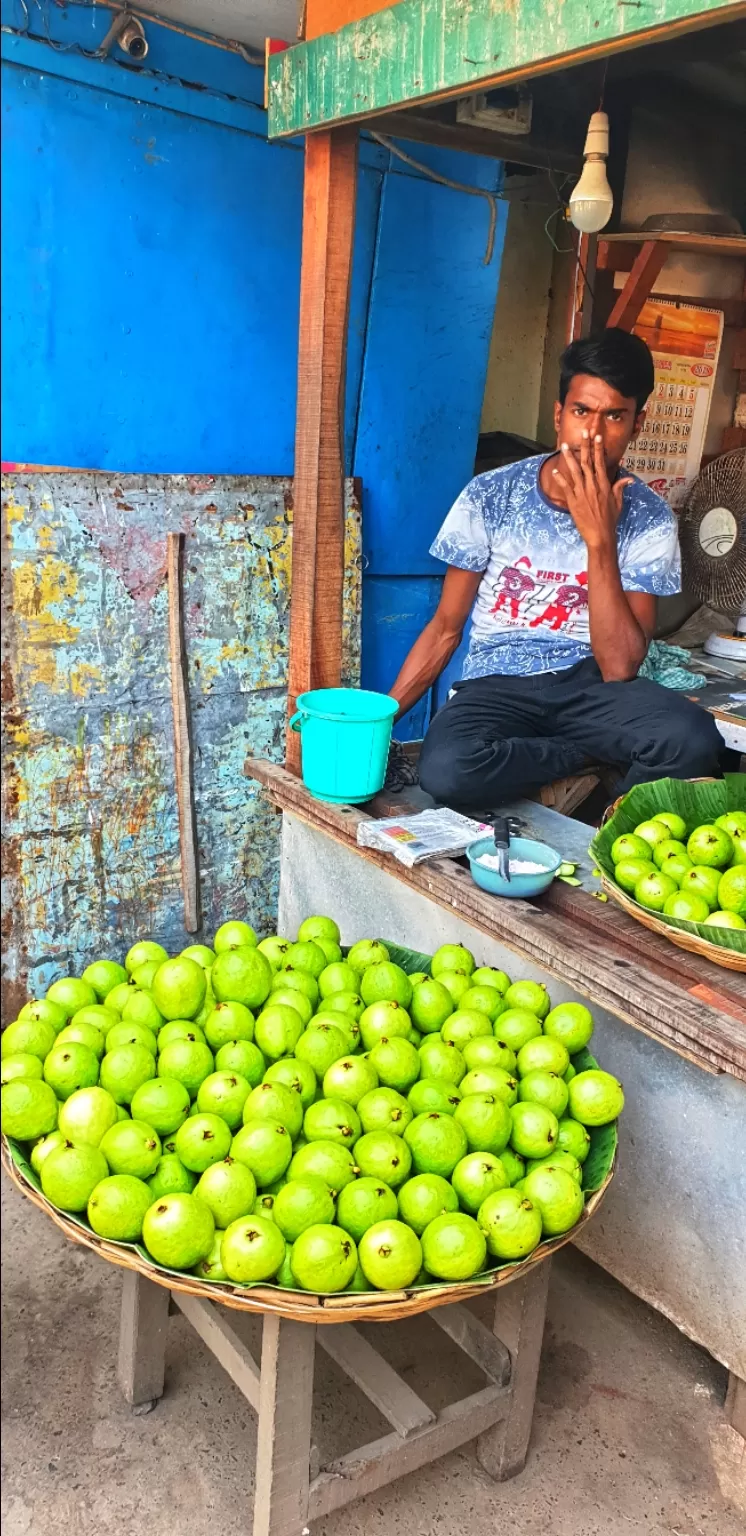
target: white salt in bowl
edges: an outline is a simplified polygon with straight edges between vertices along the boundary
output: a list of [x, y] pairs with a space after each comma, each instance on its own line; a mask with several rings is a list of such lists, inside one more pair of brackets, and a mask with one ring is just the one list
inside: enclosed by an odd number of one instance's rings
[[491, 894], [516, 899], [526, 899], [538, 895], [549, 887], [562, 863], [562, 856], [546, 844], [527, 838], [511, 838], [509, 854], [511, 863], [529, 863], [540, 866], [538, 870], [528, 873], [511, 873], [510, 882], [503, 879], [496, 868], [492, 868], [479, 862], [484, 854], [494, 858], [497, 853], [493, 837], [487, 836], [475, 841], [467, 847], [466, 855], [469, 860], [471, 875], [477, 885]]

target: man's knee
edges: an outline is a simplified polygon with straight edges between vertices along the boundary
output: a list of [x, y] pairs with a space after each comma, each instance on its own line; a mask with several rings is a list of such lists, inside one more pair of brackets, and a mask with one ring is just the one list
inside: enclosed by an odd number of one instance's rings
[[475, 804], [479, 801], [480, 776], [476, 774], [472, 756], [468, 750], [458, 748], [446, 740], [431, 742], [426, 736], [422, 749], [419, 766], [419, 778], [421, 787], [439, 804], [455, 807]]
[[714, 718], [705, 710], [687, 700], [680, 700], [677, 707], [666, 711], [661, 726], [660, 738], [662, 750], [676, 776], [685, 777], [708, 776], [717, 772], [723, 742]]

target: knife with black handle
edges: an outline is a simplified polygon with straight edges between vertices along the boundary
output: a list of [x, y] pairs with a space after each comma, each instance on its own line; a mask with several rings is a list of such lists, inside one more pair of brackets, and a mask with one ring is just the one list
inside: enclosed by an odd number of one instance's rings
[[493, 830], [494, 840], [498, 861], [498, 872], [503, 879], [510, 883], [509, 855], [510, 843], [510, 832], [508, 820], [503, 816], [497, 816], [493, 822]]

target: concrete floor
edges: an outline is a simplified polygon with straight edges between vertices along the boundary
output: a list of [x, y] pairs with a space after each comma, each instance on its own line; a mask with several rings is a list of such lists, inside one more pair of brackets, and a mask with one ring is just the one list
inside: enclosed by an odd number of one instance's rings
[[[532, 1447], [526, 1471], [508, 1484], [494, 1485], [480, 1469], [470, 1446], [315, 1526], [316, 1536], [494, 1536], [743, 1536], [746, 1529], [746, 1459], [743, 1441], [723, 1421], [725, 1373], [712, 1359], [575, 1251], [567, 1250], [555, 1261]], [[166, 1395], [152, 1415], [132, 1416], [118, 1392], [115, 1375], [120, 1277], [116, 1270], [70, 1242], [3, 1180], [3, 1510], [5, 1536], [248, 1536], [256, 1426], [248, 1406], [181, 1316], [171, 1320]], [[483, 1384], [478, 1374], [426, 1318], [371, 1330], [377, 1344], [433, 1407]], [[383, 1422], [323, 1354], [317, 1352], [316, 1436], [323, 1461], [384, 1430]], [[240, 1319], [247, 1340], [257, 1340], [257, 1324]]]

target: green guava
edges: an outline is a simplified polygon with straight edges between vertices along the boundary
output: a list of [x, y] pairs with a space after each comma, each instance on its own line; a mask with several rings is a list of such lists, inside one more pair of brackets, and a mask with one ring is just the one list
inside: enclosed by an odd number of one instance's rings
[[461, 1212], [453, 1212], [436, 1217], [422, 1233], [422, 1257], [425, 1269], [439, 1279], [453, 1282], [464, 1281], [481, 1272], [485, 1266], [487, 1249], [484, 1235], [474, 1218]]
[[211, 973], [212, 989], [218, 1002], [239, 1002], [252, 1011], [259, 1008], [266, 1000], [270, 993], [274, 974], [267, 958], [254, 947], [248, 945], [219, 952]]
[[23, 1005], [18, 1016], [19, 1020], [31, 1020], [35, 1022], [41, 1021], [50, 1025], [56, 1035], [67, 1022], [67, 1012], [58, 1005], [45, 999], [40, 1000], [32, 1000]]
[[384, 1000], [367, 1006], [359, 1020], [361, 1038], [366, 1051], [371, 1051], [380, 1038], [406, 1038], [411, 1026], [411, 1019], [407, 1009], [397, 1002], [389, 1000]]
[[205, 1043], [183, 1039], [175, 1039], [162, 1050], [158, 1059], [157, 1072], [159, 1077], [174, 1079], [183, 1084], [192, 1100], [196, 1099], [200, 1086], [214, 1070], [214, 1061], [211, 1051]]
[[461, 1207], [469, 1214], [476, 1215], [487, 1196], [502, 1188], [507, 1188], [510, 1182], [505, 1167], [498, 1157], [488, 1152], [478, 1152], [469, 1154], [459, 1162], [453, 1172], [451, 1181]]
[[93, 1024], [82, 1021], [77, 1023], [73, 1022], [63, 1028], [57, 1037], [55, 1049], [59, 1049], [71, 1044], [83, 1045], [96, 1056], [97, 1060], [101, 1059], [106, 1049], [105, 1038], [100, 1028]]
[[506, 1045], [495, 1038], [479, 1037], [466, 1043], [463, 1053], [468, 1071], [489, 1067], [502, 1069], [509, 1077], [515, 1076], [517, 1059], [516, 1054]]
[[431, 965], [431, 974], [437, 978], [444, 972], [461, 972], [470, 977], [474, 972], [476, 964], [474, 957], [462, 944], [444, 944], [438, 948], [432, 958]]
[[131, 1105], [133, 1119], [144, 1122], [161, 1136], [173, 1134], [179, 1128], [189, 1113], [190, 1101], [188, 1092], [183, 1084], [174, 1079], [156, 1078], [142, 1084], [133, 1095]]
[[196, 1195], [188, 1193], [175, 1193], [162, 1196], [149, 1207], [143, 1219], [143, 1245], [156, 1263], [168, 1269], [183, 1270], [191, 1269], [209, 1254], [213, 1246], [215, 1227], [212, 1215], [208, 1208]]
[[485, 1066], [470, 1070], [461, 1081], [460, 1092], [463, 1097], [468, 1097], [476, 1093], [480, 1094], [489, 1093], [501, 1099], [509, 1108], [516, 1102], [518, 1095], [518, 1080], [502, 1068]]
[[593, 1016], [584, 1004], [573, 1002], [566, 1002], [558, 1005], [550, 1011], [544, 1022], [544, 1034], [564, 1045], [570, 1056], [587, 1046], [593, 1034]]
[[487, 1197], [480, 1209], [477, 1218], [478, 1224], [485, 1238], [489, 1254], [501, 1261], [515, 1261], [527, 1257], [539, 1244], [542, 1234], [542, 1218], [538, 1209], [519, 1189], [511, 1188], [499, 1191]]
[[320, 1223], [307, 1228], [300, 1234], [291, 1251], [291, 1265], [293, 1274], [299, 1287], [304, 1290], [321, 1293], [336, 1293], [344, 1290], [352, 1279], [358, 1262], [356, 1245], [351, 1237], [339, 1227], [326, 1223]]
[[277, 972], [286, 959], [287, 953], [290, 948], [290, 941], [277, 936], [273, 935], [260, 941], [257, 946], [258, 950], [268, 961], [273, 972]]
[[311, 1175], [319, 1177], [325, 1182], [333, 1197], [356, 1178], [358, 1172], [354, 1158], [347, 1148], [333, 1142], [316, 1141], [297, 1148], [289, 1166], [289, 1178], [295, 1180]]
[[241, 1074], [217, 1071], [209, 1075], [200, 1086], [197, 1096], [197, 1105], [200, 1113], [219, 1116], [224, 1121], [231, 1131], [237, 1130], [243, 1122], [243, 1109], [251, 1090], [251, 1084]]
[[193, 1019], [202, 1006], [206, 991], [206, 980], [204, 970], [195, 961], [183, 956], [179, 956], [162, 963], [155, 975], [152, 986], [152, 997], [157, 1008], [165, 1020]]
[[94, 1189], [109, 1173], [107, 1162], [100, 1150], [89, 1146], [76, 1147], [66, 1142], [62, 1146], [51, 1152], [42, 1164], [40, 1177], [43, 1193], [52, 1205], [64, 1211], [75, 1213], [85, 1211]]
[[109, 1030], [105, 1042], [105, 1049], [107, 1053], [127, 1045], [138, 1045], [146, 1048], [155, 1060], [159, 1048], [157, 1038], [150, 1028], [134, 1023], [127, 1023], [122, 1019]]
[[100, 1147], [112, 1173], [132, 1176], [140, 1180], [146, 1180], [154, 1174], [162, 1153], [160, 1138], [151, 1126], [139, 1121], [129, 1119], [115, 1123], [103, 1136]]
[[519, 1081], [518, 1094], [520, 1100], [543, 1105], [554, 1113], [558, 1119], [565, 1113], [568, 1103], [569, 1087], [556, 1072], [546, 1071], [530, 1071]]
[[18, 1053], [8, 1056], [3, 1060], [0, 1075], [0, 1081], [3, 1085], [17, 1079], [36, 1080], [41, 1080], [43, 1076], [43, 1064], [40, 1058], [29, 1053]]
[[455, 1112], [454, 1119], [465, 1134], [469, 1152], [490, 1152], [497, 1156], [507, 1146], [511, 1136], [512, 1125], [511, 1110], [502, 1098], [490, 1093], [474, 1093], [462, 1099]]
[[472, 1039], [483, 1037], [493, 1037], [493, 1027], [489, 1018], [484, 1012], [470, 1011], [461, 1008], [452, 1014], [443, 1026], [441, 1032], [442, 1041], [447, 1044], [453, 1044], [463, 1051], [464, 1046]]
[[273, 1218], [288, 1243], [293, 1244], [303, 1232], [312, 1226], [330, 1224], [334, 1222], [335, 1208], [334, 1201], [325, 1181], [317, 1176], [307, 1175], [303, 1178], [289, 1181], [276, 1195], [274, 1201]]
[[155, 961], [159, 966], [168, 959], [168, 953], [161, 945], [153, 941], [143, 940], [136, 942], [129, 950], [125, 958], [125, 968], [131, 976], [141, 965]]
[[412, 1155], [404, 1137], [394, 1135], [389, 1131], [367, 1132], [357, 1141], [354, 1154], [356, 1164], [361, 1174], [387, 1184], [394, 1190], [408, 1177], [412, 1164]]
[[519, 1009], [527, 1011], [540, 1019], [544, 1019], [550, 1010], [550, 1000], [546, 985], [532, 980], [519, 980], [510, 984], [504, 995], [504, 1000], [508, 1009]]
[[559, 1040], [545, 1034], [529, 1041], [519, 1051], [517, 1059], [517, 1068], [520, 1078], [534, 1071], [550, 1072], [562, 1076], [570, 1063], [569, 1053], [565, 1045]]
[[527, 1172], [524, 1182], [524, 1194], [540, 1212], [543, 1235], [548, 1237], [559, 1236], [575, 1225], [583, 1211], [584, 1199], [579, 1183], [567, 1170], [550, 1163]]
[[228, 1125], [217, 1114], [201, 1113], [187, 1119], [175, 1134], [176, 1153], [189, 1171], [201, 1174], [214, 1163], [223, 1161], [231, 1150], [232, 1136]]
[[174, 1193], [191, 1193], [197, 1184], [196, 1176], [185, 1168], [175, 1152], [164, 1152], [157, 1165], [154, 1173], [147, 1181], [151, 1194], [151, 1202], [159, 1199], [162, 1195]]
[[351, 1149], [359, 1138], [362, 1132], [361, 1122], [355, 1108], [344, 1101], [331, 1098], [322, 1098], [307, 1108], [303, 1121], [303, 1132], [308, 1143], [317, 1140], [337, 1142]]
[[591, 1069], [577, 1074], [568, 1086], [570, 1115], [585, 1126], [601, 1126], [617, 1119], [624, 1107], [624, 1096], [621, 1083], [609, 1073], [598, 1069]]
[[92, 987], [98, 999], [102, 1002], [115, 986], [127, 981], [128, 977], [127, 969], [116, 962], [104, 959], [92, 963], [83, 971], [81, 980]]
[[297, 939], [301, 942], [315, 941], [319, 938], [330, 939], [338, 944], [340, 940], [340, 929], [333, 918], [323, 915], [311, 915], [302, 921], [298, 930]]
[[445, 1079], [431, 1078], [421, 1078], [412, 1087], [407, 1096], [412, 1118], [428, 1112], [435, 1111], [446, 1114], [453, 1114], [461, 1098], [461, 1088]]
[[57, 1125], [58, 1104], [53, 1090], [45, 1081], [17, 1078], [3, 1086], [0, 1092], [2, 1134], [16, 1140], [32, 1141], [53, 1131]]
[[558, 1150], [566, 1151], [576, 1158], [582, 1165], [590, 1152], [591, 1141], [589, 1133], [585, 1126], [576, 1120], [568, 1117], [560, 1119], [556, 1145]]
[[136, 991], [127, 1001], [122, 1011], [121, 1018], [122, 1023], [142, 1026], [156, 1035], [165, 1021], [163, 1015], [150, 991]]
[[216, 955], [239, 948], [257, 946], [257, 935], [251, 926], [243, 921], [232, 920], [221, 925], [214, 936], [213, 947]]
[[77, 978], [67, 977], [55, 981], [47, 991], [46, 996], [49, 1001], [56, 1003], [65, 1011], [68, 1020], [80, 1009], [98, 1002], [97, 994], [91, 985]]
[[98, 1086], [79, 1090], [71, 1095], [59, 1109], [59, 1129], [68, 1141], [77, 1146], [89, 1146], [97, 1148], [108, 1129], [117, 1122], [117, 1103], [110, 1093]]
[[458, 1086], [466, 1073], [466, 1061], [463, 1053], [456, 1045], [447, 1043], [436, 1037], [426, 1037], [419, 1049], [422, 1077], [433, 1077], [450, 1081]]
[[222, 1264], [222, 1242], [224, 1235], [224, 1231], [216, 1227], [212, 1246], [209, 1253], [194, 1266], [192, 1273], [200, 1279], [218, 1283], [226, 1282], [228, 1278]]
[[413, 1112], [407, 1100], [397, 1090], [387, 1087], [379, 1087], [369, 1091], [358, 1102], [357, 1109], [364, 1132], [388, 1131], [401, 1136], [413, 1117]]
[[[100, 1086], [110, 1094], [117, 1104], [129, 1104], [138, 1087], [156, 1075], [156, 1062], [149, 1049], [139, 1044], [129, 1044], [120, 1046], [111, 1051], [107, 1051], [100, 1064]], [[170, 1073], [160, 1073], [167, 1076], [177, 1075]]]
[[455, 1212], [458, 1208], [458, 1196], [451, 1184], [441, 1174], [416, 1174], [405, 1182], [399, 1192], [399, 1213], [402, 1219], [420, 1237], [429, 1223], [444, 1213]]
[[278, 1121], [264, 1120], [254, 1120], [245, 1124], [235, 1135], [230, 1147], [230, 1157], [244, 1163], [251, 1171], [260, 1190], [276, 1182], [286, 1171], [293, 1156], [293, 1145], [291, 1136], [286, 1127]]
[[285, 1058], [270, 1065], [265, 1074], [264, 1080], [281, 1084], [298, 1095], [304, 1110], [316, 1100], [317, 1086], [316, 1075], [308, 1064], [293, 1058]]
[[234, 1072], [244, 1077], [253, 1088], [263, 1079], [266, 1068], [265, 1059], [258, 1047], [252, 1042], [244, 1040], [234, 1040], [221, 1047], [215, 1057], [215, 1068], [220, 1071]]
[[153, 1202], [152, 1192], [140, 1178], [124, 1174], [117, 1174], [102, 1179], [93, 1190], [87, 1205], [87, 1216], [91, 1227], [98, 1236], [107, 1240], [133, 1243], [140, 1240], [145, 1213]]
[[334, 1024], [312, 1021], [311, 1025], [300, 1036], [295, 1047], [295, 1054], [298, 1059], [307, 1062], [313, 1069], [318, 1079], [322, 1081], [326, 1072], [334, 1062], [349, 1054], [349, 1038], [345, 1032]]
[[50, 1023], [42, 1019], [20, 1018], [9, 1024], [0, 1037], [0, 1057], [3, 1061], [9, 1056], [21, 1053], [34, 1055], [43, 1061], [55, 1045], [57, 1034]]
[[542, 1023], [536, 1015], [524, 1009], [510, 1008], [498, 1016], [493, 1027], [496, 1039], [516, 1053], [531, 1039], [542, 1034]]
[[558, 1119], [552, 1111], [541, 1105], [519, 1100], [510, 1110], [512, 1125], [510, 1140], [513, 1150], [528, 1159], [543, 1158], [553, 1150], [556, 1144], [559, 1128]]
[[341, 1100], [356, 1109], [361, 1099], [378, 1087], [379, 1078], [371, 1059], [353, 1056], [345, 1056], [334, 1062], [324, 1074], [322, 1089], [325, 1098]]
[[411, 1153], [415, 1173], [436, 1173], [445, 1178], [450, 1177], [456, 1165], [469, 1149], [466, 1131], [457, 1121], [456, 1117], [463, 1107], [463, 1100], [452, 1116], [435, 1111], [417, 1116], [405, 1130], [404, 1140]]
[[397, 1197], [392, 1189], [385, 1183], [368, 1176], [363, 1176], [343, 1188], [338, 1197], [336, 1221], [358, 1243], [369, 1228], [382, 1221], [393, 1219], [398, 1215]]
[[411, 1227], [395, 1219], [385, 1219], [368, 1228], [361, 1239], [358, 1251], [359, 1262], [367, 1281], [377, 1289], [388, 1291], [400, 1290], [412, 1284], [420, 1270], [422, 1262], [422, 1249], [419, 1239]]
[[299, 1095], [290, 1088], [279, 1082], [266, 1080], [251, 1091], [245, 1101], [243, 1108], [243, 1121], [245, 1125], [252, 1121], [266, 1120], [282, 1123], [293, 1141], [300, 1134], [303, 1123], [303, 1108]]
[[318, 984], [321, 973], [326, 969], [327, 961], [324, 951], [313, 940], [292, 943], [285, 958], [285, 965], [293, 970], [306, 972], [312, 976]]
[[389, 952], [386, 946], [380, 941], [362, 939], [356, 942], [350, 949], [347, 958], [349, 964], [360, 973], [371, 967], [389, 961]]
[[425, 1034], [438, 1033], [454, 1010], [453, 1000], [447, 988], [434, 978], [428, 978], [413, 988], [409, 1011], [414, 1025]]
[[256, 1184], [250, 1169], [243, 1163], [228, 1157], [210, 1165], [201, 1175], [196, 1186], [196, 1193], [212, 1213], [217, 1229], [225, 1229], [235, 1221], [252, 1213], [257, 1194]]
[[404, 1094], [408, 1091], [420, 1075], [421, 1063], [417, 1048], [407, 1040], [400, 1037], [388, 1038], [382, 1037], [371, 1050], [368, 1059], [375, 1070], [382, 1085]]
[[268, 1003], [257, 1017], [255, 1028], [255, 1040], [267, 1060], [274, 1061], [292, 1054], [304, 1030], [304, 1023], [300, 1014], [294, 1007], [284, 1004]]
[[472, 985], [480, 987], [486, 985], [495, 988], [503, 997], [511, 983], [511, 979], [504, 971], [489, 967], [482, 967], [475, 970], [472, 975]]
[[390, 961], [386, 961], [379, 964], [368, 966], [362, 973], [359, 988], [360, 994], [367, 1007], [379, 1001], [394, 1001], [407, 1010], [412, 998], [412, 987], [409, 978], [400, 966]]

